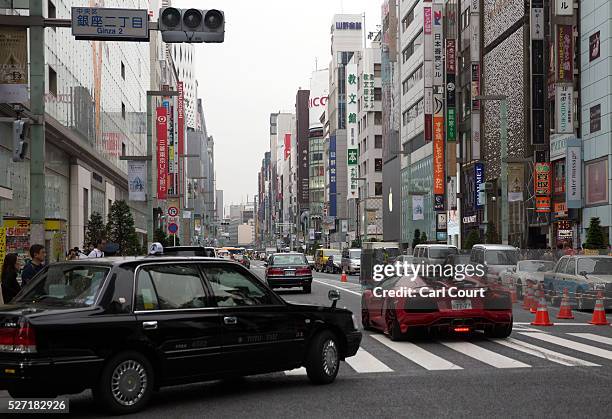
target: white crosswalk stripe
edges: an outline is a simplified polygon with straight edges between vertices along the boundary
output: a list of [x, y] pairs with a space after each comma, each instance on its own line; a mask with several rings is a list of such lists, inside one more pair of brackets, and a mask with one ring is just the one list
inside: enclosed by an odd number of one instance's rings
[[350, 357], [345, 360], [356, 372], [361, 373], [388, 372], [394, 371], [364, 349], [360, 348], [354, 357]]
[[594, 341], [605, 344], [612, 345], [612, 338], [610, 338], [590, 333], [568, 333], [568, 335], [570, 335]]
[[468, 342], [440, 342], [444, 345], [456, 351], [497, 368], [528, 368], [532, 366], [524, 363], [505, 356], [489, 350]]
[[463, 368], [450, 362], [410, 342], [398, 342], [392, 341], [385, 336], [379, 335], [372, 335], [373, 338], [413, 362], [429, 370], [445, 370], [461, 369]]
[[576, 358], [534, 345], [512, 338], [508, 338], [506, 339], [492, 339], [494, 342], [518, 351], [522, 352], [563, 365], [570, 366], [600, 366], [597, 364], [593, 363]]
[[567, 339], [552, 335], [541, 333], [537, 333], [519, 332], [523, 335], [541, 340], [575, 350], [606, 359], [612, 360], [612, 351], [607, 350], [577, 342]]

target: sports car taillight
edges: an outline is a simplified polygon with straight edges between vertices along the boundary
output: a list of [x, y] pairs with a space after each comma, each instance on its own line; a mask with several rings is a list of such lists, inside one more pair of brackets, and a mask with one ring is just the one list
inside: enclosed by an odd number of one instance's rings
[[36, 341], [34, 329], [32, 327], [25, 319], [16, 322], [8, 321], [1, 325], [0, 326], [0, 352], [23, 353], [32, 353], [36, 352]]

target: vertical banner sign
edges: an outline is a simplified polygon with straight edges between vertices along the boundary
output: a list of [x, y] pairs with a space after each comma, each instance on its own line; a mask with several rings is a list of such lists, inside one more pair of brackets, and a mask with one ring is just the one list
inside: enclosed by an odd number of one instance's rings
[[480, 19], [478, 13], [470, 13], [470, 28], [468, 29], [470, 32], [470, 50], [471, 48], [470, 58], [472, 62], [480, 62]]
[[481, 157], [481, 143], [480, 120], [480, 113], [473, 113], [472, 116], [471, 137], [472, 147], [472, 158], [475, 160], [479, 160]]
[[508, 202], [512, 202], [523, 201], [524, 175], [524, 167], [522, 163], [518, 163], [512, 164], [508, 164]]
[[284, 137], [284, 160], [286, 160], [290, 157], [291, 153], [291, 135], [290, 133], [286, 133]]
[[573, 33], [572, 25], [557, 25], [557, 35], [556, 39], [557, 43], [557, 81], [562, 82], [567, 82], [569, 83], [573, 81], [573, 47], [572, 43]]
[[581, 173], [582, 169], [581, 146], [581, 139], [570, 139], [567, 141], [566, 156], [566, 197], [567, 207], [576, 209], [582, 207]]
[[413, 195], [412, 198], [412, 206], [413, 210], [412, 219], [415, 221], [420, 220], [424, 220], [424, 196], [422, 195]]
[[477, 63], [473, 63], [471, 66], [471, 85], [472, 111], [480, 111], [480, 101], [473, 98], [480, 95], [480, 65]]
[[[347, 141], [347, 180], [348, 192], [346, 199], [353, 199], [357, 198], [358, 188], [358, 156], [357, 149], [358, 141], [357, 137], [358, 129], [358, 113], [359, 111], [357, 99], [358, 95], [357, 70], [357, 64], [350, 64], [346, 66], [346, 119]], [[370, 91], [369, 81], [361, 80], [364, 84], [364, 91]]]
[[432, 125], [433, 121], [432, 117], [433, 113], [433, 93], [432, 89], [433, 81], [433, 48], [432, 25], [432, 7], [423, 7], [424, 23], [424, 27], [423, 31], [424, 35], [424, 125], [424, 133], [425, 141], [429, 142], [433, 140]]
[[167, 112], [165, 107], [161, 106], [156, 108], [156, 120], [157, 142], [157, 199], [167, 199], [167, 194], [168, 186], [167, 182], [168, 170], [167, 131]]
[[475, 209], [482, 208], [485, 204], [485, 194], [483, 189], [484, 185], [484, 163], [476, 163], [474, 166], [475, 174], [474, 178], [475, 184], [474, 193], [475, 191]]
[[[171, 112], [172, 111], [169, 100], [164, 100], [163, 105], [166, 109], [168, 129], [169, 133], [168, 138], [168, 173], [172, 175], [175, 173], [174, 168], [174, 150], [175, 146], [174, 142], [173, 121], [173, 116]], [[173, 189], [172, 182], [169, 185], [169, 190]]]
[[535, 163], [534, 190], [535, 195], [546, 196], [550, 195], [551, 191], [551, 163]]
[[456, 142], [456, 103], [455, 94], [456, 88], [455, 83], [456, 63], [455, 65], [456, 45], [456, 39], [446, 39], [446, 104], [447, 108], [446, 119], [446, 134], [447, 142]]
[[23, 27], [8, 27], [0, 27], [0, 103], [22, 103], [27, 102], [29, 98], [28, 89], [28, 41], [27, 28]]
[[556, 86], [556, 133], [573, 133], [574, 128], [573, 125], [573, 86], [568, 84], [560, 84]]
[[555, 10], [555, 14], [558, 16], [569, 16], [573, 15], [573, 0], [555, 0], [556, 6]]
[[541, 145], [545, 144], [545, 100], [547, 96], [546, 85], [544, 50], [544, 8], [543, 0], [531, 0], [530, 26], [531, 48], [531, 89], [530, 93], [531, 101], [531, 143]]
[[181, 80], [178, 84], [178, 102], [177, 106], [178, 110], [177, 118], [178, 132], [178, 138], [179, 174], [179, 181], [178, 194], [184, 194], [183, 186], [184, 166], [184, 160], [182, 157], [185, 153], [184, 147], [185, 143], [185, 127], [184, 122], [185, 118], [184, 111], [184, 84]]
[[128, 163], [128, 176], [129, 198], [130, 201], [146, 201], [146, 161], [130, 161]]
[[334, 217], [337, 215], [337, 199], [336, 164], [336, 135], [331, 135], [329, 143], [329, 209], [329, 216]]
[[433, 131], [434, 136], [433, 143], [433, 165], [434, 199], [434, 210], [444, 210], [445, 186], [445, 162], [444, 158], [445, 154], [444, 133], [444, 120], [443, 116], [434, 115], [433, 120]]
[[443, 29], [443, 14], [442, 10], [443, 6], [441, 3], [434, 3], [433, 6], [432, 32], [433, 38], [433, 86], [443, 86], [444, 82], [444, 73], [443, 60], [444, 52]]

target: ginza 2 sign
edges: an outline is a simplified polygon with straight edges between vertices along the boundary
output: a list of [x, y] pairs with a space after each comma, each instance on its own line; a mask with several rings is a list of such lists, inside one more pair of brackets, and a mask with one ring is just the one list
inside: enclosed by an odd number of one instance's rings
[[167, 154], [168, 146], [167, 142], [168, 138], [167, 115], [167, 111], [166, 107], [162, 106], [156, 109], [157, 148], [157, 170], [158, 174], [157, 189], [157, 199], [167, 199], [167, 190], [168, 186], [167, 182], [168, 174], [168, 156]]

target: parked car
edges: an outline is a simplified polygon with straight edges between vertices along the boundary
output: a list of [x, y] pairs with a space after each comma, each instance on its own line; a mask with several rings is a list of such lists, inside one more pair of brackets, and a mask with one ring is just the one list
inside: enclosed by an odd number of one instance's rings
[[360, 270], [361, 262], [360, 260], [361, 256], [361, 249], [355, 248], [357, 249], [346, 249], [342, 252], [341, 265], [341, 269], [349, 275], [354, 273], [359, 274]]
[[187, 257], [192, 256], [207, 257], [211, 257], [215, 258], [218, 257], [216, 249], [213, 247], [191, 246], [170, 246], [163, 249], [164, 255], [171, 256], [180, 256]]
[[553, 305], [559, 304], [564, 288], [568, 289], [571, 304], [579, 310], [593, 310], [595, 303], [595, 298], [598, 292], [602, 291], [604, 295], [604, 305], [606, 309], [612, 308], [612, 256], [595, 256], [580, 255], [576, 256], [563, 256], [557, 262], [552, 272], [544, 273], [544, 287], [551, 299]]
[[310, 293], [312, 284], [312, 271], [303, 253], [277, 253], [270, 256], [268, 261], [264, 265], [266, 266], [265, 279], [270, 288], [283, 288], [302, 287], [305, 293]]
[[306, 255], [306, 258], [311, 269], [314, 269], [315, 265], [315, 263], [314, 256], [308, 255]]
[[500, 274], [501, 283], [507, 287], [515, 288], [516, 290], [518, 300], [523, 298], [524, 288], [529, 285], [536, 285], [543, 284], [545, 274], [552, 271], [554, 269], [555, 263], [551, 261], [541, 260], [523, 260], [518, 262], [516, 266]]
[[517, 248], [509, 245], [491, 244], [477, 244], [471, 249], [470, 260], [472, 264], [479, 264], [485, 266], [486, 275], [486, 279], [491, 282], [499, 282], [501, 273], [516, 266], [519, 259], [519, 252]]
[[165, 386], [293, 369], [304, 366], [311, 382], [322, 384], [334, 382], [342, 359], [355, 355], [362, 338], [350, 311], [335, 307], [339, 294], [335, 289], [329, 294], [334, 303], [329, 307], [290, 304], [277, 295], [245, 268], [235, 263], [211, 258], [153, 256], [137, 258], [101, 258], [58, 263], [47, 266], [20, 292], [12, 303], [0, 307], [0, 389], [6, 389], [13, 398], [41, 398], [92, 390], [94, 398], [112, 414], [133, 413], [144, 408], [156, 390]]
[[324, 268], [327, 263], [327, 259], [331, 256], [336, 257], [340, 262], [341, 256], [341, 252], [336, 249], [317, 249], [315, 252], [315, 270], [321, 272]]

